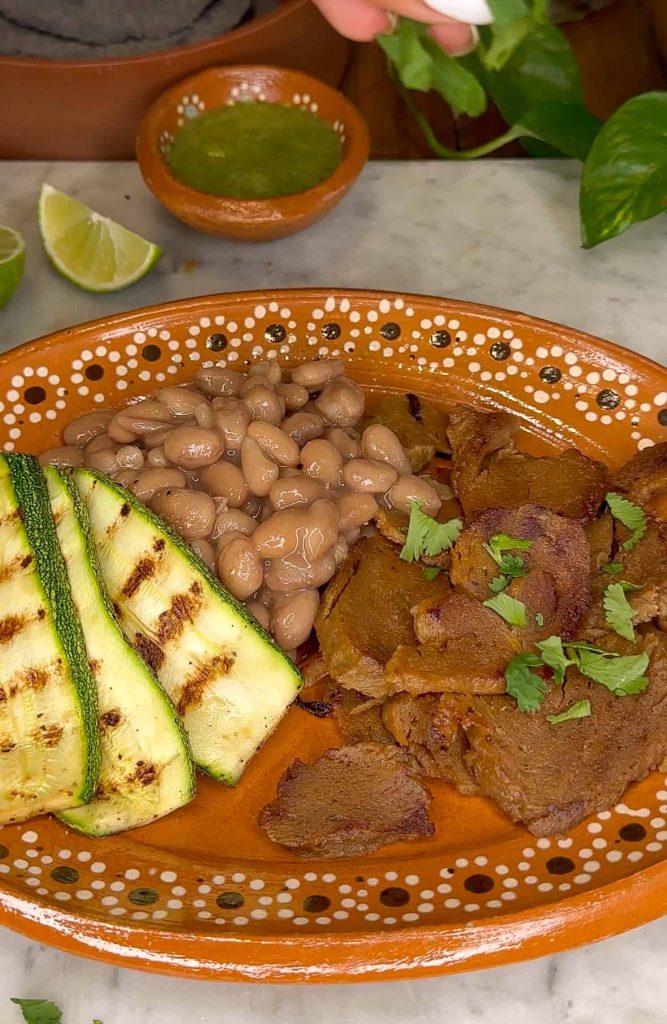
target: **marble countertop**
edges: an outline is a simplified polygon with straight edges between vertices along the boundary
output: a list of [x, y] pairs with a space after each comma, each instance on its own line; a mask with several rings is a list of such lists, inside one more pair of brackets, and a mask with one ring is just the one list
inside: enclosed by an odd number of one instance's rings
[[[12, 303], [0, 314], [0, 349], [6, 349], [52, 330], [140, 306], [216, 291], [295, 286], [366, 287], [437, 294], [495, 304], [559, 321], [613, 340], [662, 362], [667, 357], [665, 272], [667, 249], [664, 220], [656, 220], [590, 253], [579, 248], [577, 213], [577, 167], [566, 162], [487, 161], [469, 165], [429, 163], [369, 165], [355, 189], [325, 221], [301, 235], [272, 244], [245, 246], [200, 236], [175, 220], [148, 194], [134, 164], [0, 163], [0, 222], [21, 230], [28, 244], [26, 275]], [[517, 966], [422, 981], [319, 987], [233, 985], [153, 977], [70, 957], [0, 929], [0, 1020], [9, 1024], [20, 1021], [19, 1011], [8, 1003], [11, 996], [54, 999], [64, 1010], [64, 1024], [89, 1024], [93, 1016], [108, 1024], [241, 1024], [318, 1022], [325, 1024], [435, 1024], [448, 1017], [460, 1024], [535, 1024], [664, 1024], [667, 1020], [667, 919], [595, 946]], [[50, 269], [39, 242], [35, 210], [39, 186], [46, 180], [162, 245], [166, 255], [153, 273], [132, 289], [110, 296], [91, 296], [70, 286]]]

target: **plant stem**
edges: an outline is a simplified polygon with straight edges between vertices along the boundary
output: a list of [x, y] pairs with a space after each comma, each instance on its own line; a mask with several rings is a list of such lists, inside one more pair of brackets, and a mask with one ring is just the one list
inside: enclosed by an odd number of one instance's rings
[[437, 139], [426, 116], [419, 111], [405, 87], [396, 79], [397, 85], [420, 128], [425, 139], [432, 151], [438, 158], [454, 160], [470, 160], [485, 156], [507, 144], [520, 138], [529, 137], [536, 137], [533, 132], [519, 124], [512, 126], [504, 133], [488, 142], [476, 147], [465, 150], [453, 150], [446, 147]]

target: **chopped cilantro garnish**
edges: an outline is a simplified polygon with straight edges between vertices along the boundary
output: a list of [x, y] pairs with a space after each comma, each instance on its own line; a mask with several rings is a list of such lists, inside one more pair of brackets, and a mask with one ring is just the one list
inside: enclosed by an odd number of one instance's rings
[[630, 641], [635, 640], [635, 632], [633, 626], [633, 611], [625, 595], [624, 590], [620, 583], [612, 583], [604, 590], [603, 601], [606, 622], [620, 636]]
[[505, 593], [500, 593], [483, 602], [484, 606], [494, 611], [509, 624], [513, 626], [525, 626], [526, 622], [526, 609], [524, 604], [509, 595]]
[[425, 555], [436, 556], [452, 547], [461, 532], [463, 525], [461, 519], [453, 519], [441, 524], [421, 510], [422, 502], [412, 501], [410, 505], [410, 517], [406, 541], [399, 557], [406, 561], [417, 561]]
[[546, 716], [546, 720], [551, 724], [556, 725], [571, 720], [589, 717], [591, 714], [591, 708], [590, 701], [586, 699], [580, 699], [571, 704], [566, 710], [560, 713]]
[[499, 593], [506, 589], [511, 581], [508, 577], [500, 576], [492, 579], [489, 583], [489, 589], [495, 593]]
[[630, 592], [639, 591], [643, 589], [643, 585], [639, 585], [625, 580], [618, 581], [620, 586], [624, 592]]
[[539, 710], [547, 690], [547, 685], [543, 679], [531, 670], [531, 668], [539, 667], [542, 663], [540, 658], [529, 652], [523, 652], [513, 657], [508, 664], [504, 673], [507, 693], [514, 697], [521, 712], [534, 712]]
[[550, 636], [545, 640], [537, 643], [536, 645], [540, 652], [544, 664], [551, 668], [553, 672], [554, 682], [560, 685], [564, 682], [567, 668], [576, 663], [572, 658], [567, 656], [564, 650], [561, 638], [557, 636]]
[[428, 567], [423, 569], [423, 576], [426, 581], [431, 582], [437, 578], [441, 571], [440, 567]]
[[544, 617], [542, 613], [538, 612], [534, 616], [536, 625], [539, 627], [544, 627]]
[[484, 546], [487, 551], [496, 563], [503, 575], [512, 579], [524, 577], [527, 573], [523, 558], [505, 552], [513, 550], [528, 550], [532, 545], [532, 541], [514, 538], [504, 533], [499, 533], [492, 536]]
[[603, 685], [616, 695], [621, 696], [641, 692], [648, 683], [645, 673], [649, 663], [649, 658], [646, 652], [638, 655], [618, 656], [611, 652], [599, 653], [580, 649], [578, 656], [578, 666], [581, 673], [594, 681]]
[[621, 546], [624, 551], [628, 551], [635, 547], [644, 534], [647, 526], [646, 514], [642, 508], [616, 492], [608, 492], [605, 499], [613, 517], [630, 531], [630, 536]]
[[613, 575], [620, 573], [624, 569], [623, 563], [617, 562], [612, 562], [606, 564], [602, 566], [602, 571], [608, 574]]

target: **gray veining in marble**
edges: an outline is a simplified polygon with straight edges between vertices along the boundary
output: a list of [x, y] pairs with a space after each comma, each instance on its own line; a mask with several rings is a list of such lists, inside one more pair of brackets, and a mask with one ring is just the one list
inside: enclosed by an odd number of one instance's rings
[[[667, 243], [663, 218], [587, 254], [578, 245], [576, 168], [568, 163], [484, 162], [476, 164], [376, 164], [368, 167], [355, 190], [326, 221], [300, 236], [262, 246], [243, 246], [200, 236], [172, 219], [147, 192], [133, 164], [0, 164], [0, 221], [22, 230], [28, 242], [27, 272], [18, 294], [0, 317], [0, 348], [7, 348], [51, 330], [142, 305], [216, 291], [304, 285], [381, 288], [439, 294], [497, 304], [571, 324], [662, 360], [667, 352], [665, 278]], [[439, 1024], [444, 1020], [470, 1024], [667, 1024], [667, 919], [595, 946], [512, 967], [424, 981], [318, 987], [232, 985], [155, 977], [78, 959], [41, 947], [7, 931], [0, 931], [0, 1022], [18, 1024], [21, 1014], [8, 1002], [10, 996], [54, 998], [64, 1009], [64, 1024], [89, 1024], [94, 1016], [107, 1024], [310, 1024]], [[40, 185], [45, 179], [164, 246], [166, 255], [154, 273], [132, 289], [112, 296], [92, 296], [78, 291], [51, 271], [39, 243], [34, 207]]]

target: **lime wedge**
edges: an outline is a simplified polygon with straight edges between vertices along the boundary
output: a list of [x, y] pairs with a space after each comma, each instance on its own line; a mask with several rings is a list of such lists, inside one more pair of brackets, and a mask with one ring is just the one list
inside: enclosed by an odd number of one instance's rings
[[117, 291], [138, 281], [155, 265], [162, 255], [162, 249], [107, 218], [97, 213], [75, 199], [47, 184], [43, 184], [38, 203], [39, 226], [45, 250], [55, 268], [70, 281], [85, 290], [98, 293]]
[[0, 226], [0, 308], [4, 307], [14, 292], [23, 274], [25, 259], [25, 243], [23, 237], [16, 231], [8, 227]]

